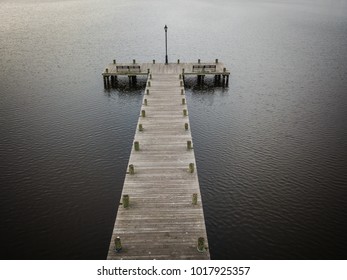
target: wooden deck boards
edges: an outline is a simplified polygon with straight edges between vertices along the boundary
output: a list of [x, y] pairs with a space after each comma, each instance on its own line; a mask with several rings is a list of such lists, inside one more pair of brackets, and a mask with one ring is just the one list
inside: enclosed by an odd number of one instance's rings
[[[190, 128], [185, 130], [184, 124], [189, 122], [189, 117], [183, 115], [183, 109], [187, 109], [187, 105], [182, 105], [182, 99], [186, 96], [181, 94], [181, 89], [185, 90], [180, 84], [179, 74], [187, 64], [166, 65], [162, 64], [140, 64], [147, 74], [147, 68], [152, 72], [151, 86], [145, 89], [149, 89], [149, 95], [144, 94], [144, 99], [147, 99], [147, 106], [143, 104], [141, 108], [138, 123], [143, 125], [143, 132], [137, 130], [133, 141], [139, 141], [140, 151], [135, 151], [133, 147], [128, 163], [134, 165], [135, 175], [126, 174], [122, 194], [130, 197], [130, 208], [119, 207], [109, 248], [108, 259], [210, 259], [209, 251], [201, 253], [197, 251], [197, 242], [199, 237], [204, 237], [207, 245], [207, 237], [195, 159], [194, 150], [187, 150], [187, 141], [192, 139]], [[121, 239], [123, 250], [119, 253], [115, 252], [114, 240], [118, 235]], [[192, 205], [192, 193], [198, 193], [198, 205]], [[194, 163], [195, 169], [194, 173], [189, 173], [189, 163]], [[146, 110], [146, 117], [141, 117], [141, 110]], [[115, 71], [109, 65], [109, 72]]]
[[214, 71], [207, 69], [204, 74], [224, 74], [228, 75], [231, 73], [227, 71], [223, 72], [225, 67], [224, 64], [220, 62], [216, 63], [201, 63], [195, 62], [197, 63], [171, 63], [167, 64], [159, 63], [138, 63], [132, 64], [126, 63], [128, 64], [120, 63], [114, 64], [112, 63], [107, 66], [109, 75], [110, 74], [128, 75], [128, 72], [123, 70], [117, 70], [117, 66], [128, 65], [133, 65], [140, 66], [140, 71], [131, 71], [132, 74], [138, 74], [147, 75], [147, 69], [150, 69], [151, 74], [181, 74], [183, 68], [186, 75], [192, 74], [195, 75], [200, 74], [199, 71], [193, 71], [193, 65], [209, 65], [213, 64], [216, 65], [216, 70]]

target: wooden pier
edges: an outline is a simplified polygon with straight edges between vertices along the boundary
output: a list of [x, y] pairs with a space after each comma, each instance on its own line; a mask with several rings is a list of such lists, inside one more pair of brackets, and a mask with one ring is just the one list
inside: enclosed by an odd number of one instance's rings
[[133, 63], [116, 63], [116, 60], [109, 64], [103, 73], [102, 73], [104, 81], [104, 87], [107, 88], [116, 87], [118, 77], [127, 76], [130, 84], [136, 82], [137, 76], [148, 76], [149, 73], [156, 74], [181, 74], [183, 79], [188, 76], [196, 76], [199, 83], [203, 83], [206, 76], [214, 77], [216, 84], [223, 86], [228, 86], [230, 72], [225, 68], [224, 64], [220, 62], [216, 59], [214, 63], [204, 63], [199, 60], [195, 63], [181, 63], [178, 59], [177, 63], [172, 63], [166, 64], [160, 63], [156, 63], [154, 59], [152, 63], [136, 63], [136, 60], [133, 60]]
[[121, 198], [109, 248], [107, 259], [210, 259], [208, 243], [195, 159], [184, 87], [184, 75], [198, 75], [202, 80], [205, 75], [213, 75], [221, 77], [225, 85], [227, 85], [229, 74], [222, 63], [172, 63], [168, 64], [154, 63], [137, 64], [134, 60], [132, 64], [118, 64], [114, 63], [109, 65], [103, 74], [105, 87], [116, 86], [118, 76], [128, 76], [130, 83], [134, 81], [138, 75], [147, 75], [147, 82], [140, 112], [127, 172], [124, 183]]

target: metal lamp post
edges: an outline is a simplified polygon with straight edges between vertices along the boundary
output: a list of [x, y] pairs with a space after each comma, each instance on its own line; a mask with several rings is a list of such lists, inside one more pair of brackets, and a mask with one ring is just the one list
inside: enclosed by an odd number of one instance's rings
[[164, 28], [165, 32], [165, 43], [166, 51], [165, 64], [168, 64], [168, 60], [167, 49], [167, 32], [168, 28], [166, 24]]

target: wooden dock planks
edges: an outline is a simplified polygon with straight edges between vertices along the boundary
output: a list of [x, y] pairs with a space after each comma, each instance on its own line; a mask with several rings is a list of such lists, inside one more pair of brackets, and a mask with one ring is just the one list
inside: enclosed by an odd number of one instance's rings
[[[129, 159], [129, 163], [134, 165], [135, 174], [126, 174], [122, 195], [129, 195], [130, 199], [129, 208], [124, 208], [122, 204], [119, 207], [109, 248], [108, 259], [210, 259], [208, 248], [204, 253], [197, 250], [198, 237], [204, 237], [207, 246], [207, 237], [194, 153], [194, 149], [187, 149], [187, 141], [192, 141], [189, 122], [189, 116], [184, 116], [183, 111], [188, 106], [182, 103], [182, 98], [185, 98], [184, 89], [179, 78], [182, 66], [171, 67], [163, 64], [149, 64], [142, 66], [150, 69], [153, 78], [148, 80], [143, 101], [147, 98], [147, 105], [143, 104], [140, 111], [137, 129], [134, 140], [139, 142], [140, 150], [135, 152], [134, 146]], [[122, 251], [116, 254], [114, 241], [117, 236], [121, 237]], [[198, 193], [198, 202], [196, 206], [192, 204], [193, 193]], [[195, 169], [193, 173], [189, 172], [189, 163], [194, 163]], [[137, 130], [140, 123], [143, 127], [143, 131]], [[141, 110], [145, 110], [146, 117], [142, 117]], [[185, 130], [185, 122], [189, 128]], [[149, 96], [145, 93], [149, 90]], [[183, 88], [183, 95], [180, 93]]]

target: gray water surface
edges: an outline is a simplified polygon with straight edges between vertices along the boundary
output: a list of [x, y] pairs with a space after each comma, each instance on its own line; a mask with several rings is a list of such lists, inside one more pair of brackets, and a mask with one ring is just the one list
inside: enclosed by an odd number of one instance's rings
[[0, 134], [1, 230], [2, 234], [1, 259], [105, 259], [140, 108], [145, 81], [141, 79], [135, 88], [129, 88], [125, 79], [118, 89], [104, 90], [101, 73], [106, 65], [114, 59], [121, 62], [165, 60], [164, 26], [168, 24], [169, 61], [213, 61], [218, 57], [231, 71], [229, 88], [214, 87], [211, 80], [199, 88], [194, 78], [186, 80], [188, 106], [212, 259], [346, 259], [347, 183], [347, 0], [321, 1], [267, 1], [263, 0], [233, 1], [182, 0], [176, 1], [103, 0], [49, 1], [8, 1], [0, 0]]

